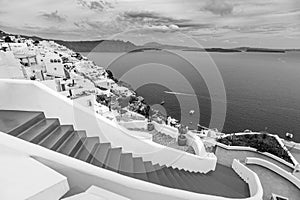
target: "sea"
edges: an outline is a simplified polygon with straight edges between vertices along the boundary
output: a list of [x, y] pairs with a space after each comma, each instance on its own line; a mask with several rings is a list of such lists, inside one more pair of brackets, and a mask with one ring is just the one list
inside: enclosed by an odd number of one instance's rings
[[126, 53], [97, 52], [81, 53], [97, 64], [111, 70], [116, 78], [130, 84], [137, 94], [145, 98], [145, 101], [165, 114], [173, 117], [192, 128], [197, 128], [198, 124], [206, 127], [215, 128], [225, 133], [242, 132], [247, 129], [254, 131], [266, 131], [284, 138], [287, 132], [294, 134], [293, 141], [300, 142], [300, 52], [274, 53], [252, 53], [248, 52], [234, 53], [228, 53], [185, 51], [149, 50]]

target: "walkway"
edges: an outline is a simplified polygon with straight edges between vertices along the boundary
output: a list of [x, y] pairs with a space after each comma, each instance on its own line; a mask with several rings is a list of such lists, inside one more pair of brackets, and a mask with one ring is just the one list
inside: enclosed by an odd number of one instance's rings
[[[298, 162], [299, 164], [300, 162], [300, 150], [294, 149], [290, 149], [290, 151], [291, 153]], [[298, 172], [294, 174], [299, 180], [300, 178], [300, 172]]]
[[288, 181], [284, 178], [269, 170], [263, 167], [255, 165], [247, 165], [247, 168], [248, 167], [252, 170], [258, 175], [263, 187], [264, 192], [263, 199], [264, 200], [270, 200], [271, 194], [274, 193], [279, 195], [284, 196], [289, 198], [289, 200], [299, 200], [300, 196], [300, 190], [293, 184]]

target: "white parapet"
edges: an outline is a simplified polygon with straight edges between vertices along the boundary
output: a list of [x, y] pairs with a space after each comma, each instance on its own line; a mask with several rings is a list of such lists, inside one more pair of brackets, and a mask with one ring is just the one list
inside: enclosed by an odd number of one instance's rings
[[67, 198], [61, 199], [64, 200], [106, 200], [106, 199], [95, 195], [84, 192], [76, 195], [71, 196]]
[[61, 200], [107, 200], [105, 199], [114, 200], [130, 200], [130, 199], [112, 192], [99, 187], [93, 186], [90, 187], [84, 192]]
[[16, 200], [20, 199], [37, 200], [43, 199], [44, 200], [56, 200], [62, 197], [69, 189], [67, 178], [48, 167], [44, 165], [32, 158], [26, 155], [2, 145], [0, 145], [0, 158], [1, 162], [0, 169], [0, 200]]
[[105, 199], [116, 200], [129, 200], [128, 198], [121, 196], [117, 194], [104, 189], [99, 187], [93, 186], [92, 186], [85, 192], [87, 193], [102, 197]]
[[248, 184], [251, 197], [248, 199], [255, 200], [262, 200], [263, 198], [263, 189], [259, 178], [256, 173], [255, 173], [247, 167], [238, 161], [239, 160], [234, 159], [232, 165], [233, 170]]

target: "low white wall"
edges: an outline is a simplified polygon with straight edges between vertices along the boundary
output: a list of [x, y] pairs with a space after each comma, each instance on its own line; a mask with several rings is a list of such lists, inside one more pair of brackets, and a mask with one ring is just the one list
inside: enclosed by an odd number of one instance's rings
[[57, 93], [41, 83], [34, 81], [20, 80], [0, 79], [0, 94], [6, 94], [1, 96], [0, 101], [0, 109], [13, 110], [17, 110], [40, 111], [44, 112], [46, 117], [51, 118], [59, 118], [61, 124], [72, 124], [76, 130], [86, 130], [88, 136], [98, 136], [101, 142], [110, 142], [113, 147], [122, 147], [124, 152], [131, 152], [135, 156], [140, 156], [146, 161], [151, 161], [154, 163], [158, 163], [161, 165], [171, 166], [191, 171], [206, 173], [215, 169], [216, 163], [216, 158], [210, 157], [202, 157], [164, 146], [158, 144], [148, 140], [141, 140], [133, 136], [129, 133], [122, 129], [115, 123], [97, 114], [85, 107], [76, 103]]
[[165, 134], [173, 138], [177, 138], [179, 134], [178, 129], [174, 127], [169, 126], [165, 124], [160, 124], [154, 121], [152, 122], [154, 125], [156, 130]]
[[202, 156], [206, 156], [210, 155], [210, 156], [214, 157], [216, 156], [212, 153], [210, 153], [206, 152], [206, 151], [205, 147], [202, 141], [197, 135], [190, 131], [189, 130], [187, 134], [186, 134], [188, 141], [188, 145], [192, 146], [196, 154], [197, 155]]
[[136, 129], [134, 128], [138, 129], [147, 129], [147, 123], [149, 123], [145, 120], [141, 121], [143, 120], [132, 120], [134, 121], [123, 122], [125, 121], [120, 121], [119, 123], [120, 125], [125, 127], [126, 128]]
[[221, 147], [228, 150], [245, 151], [250, 151], [258, 153], [266, 156], [279, 162], [292, 169], [294, 168], [294, 166], [293, 164], [286, 161], [270, 153], [266, 152], [260, 152], [256, 150], [257, 149], [251, 147], [235, 146], [229, 146], [221, 143], [217, 143], [217, 146]]
[[[172, 200], [229, 200], [232, 198], [227, 198], [202, 194], [193, 193], [186, 191], [174, 189], [127, 177], [114, 172], [97, 167], [71, 157], [53, 151], [35, 144], [27, 142], [10, 135], [0, 132], [0, 145], [6, 146], [10, 148], [14, 149], [34, 158], [58, 172], [67, 177], [71, 188], [76, 187], [84, 191], [92, 185], [94, 185], [134, 200], [136, 199], [151, 200], [155, 199]], [[260, 200], [256, 198], [251, 197], [250, 198], [246, 198], [243, 200]]]
[[296, 149], [300, 151], [300, 143], [298, 143], [291, 141], [287, 141], [282, 139], [282, 141], [284, 144], [286, 146], [290, 148]]
[[263, 159], [251, 157], [247, 157], [249, 158], [246, 158], [246, 164], [253, 164], [261, 166], [266, 168], [276, 173], [286, 179], [292, 183], [300, 189], [300, 180], [295, 176], [292, 173], [288, 172], [274, 164], [270, 162]]
[[294, 157], [286, 147], [281, 139], [278, 135], [273, 135], [279, 143], [282, 148], [286, 151], [292, 161], [295, 167], [296, 166], [300, 164], [298, 162]]
[[259, 178], [256, 173], [255, 173], [247, 167], [239, 162], [238, 160], [234, 159], [233, 164], [232, 162], [232, 167], [235, 172], [248, 184], [251, 197], [251, 199], [256, 200], [262, 200], [263, 198], [263, 189], [260, 181]]
[[[154, 121], [150, 122], [153, 124], [154, 124], [155, 129], [160, 132], [165, 134], [173, 138], [177, 138], [179, 134], [177, 128], [171, 127], [165, 124], [160, 124]], [[147, 119], [145, 120], [134, 120], [126, 122], [122, 121], [118, 123], [126, 128], [140, 128], [147, 129], [147, 125], [148, 123]]]

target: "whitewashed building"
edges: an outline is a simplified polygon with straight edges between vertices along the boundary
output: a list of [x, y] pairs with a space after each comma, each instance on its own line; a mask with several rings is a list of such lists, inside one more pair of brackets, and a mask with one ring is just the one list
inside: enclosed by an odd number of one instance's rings
[[62, 78], [66, 78], [67, 75], [66, 74], [64, 67], [64, 65], [61, 58], [57, 54], [53, 53], [47, 53], [43, 59], [47, 73], [47, 75]]
[[24, 78], [24, 74], [23, 73], [21, 64], [16, 60], [12, 52], [10, 51], [6, 52], [2, 51], [0, 51], [0, 78]]

